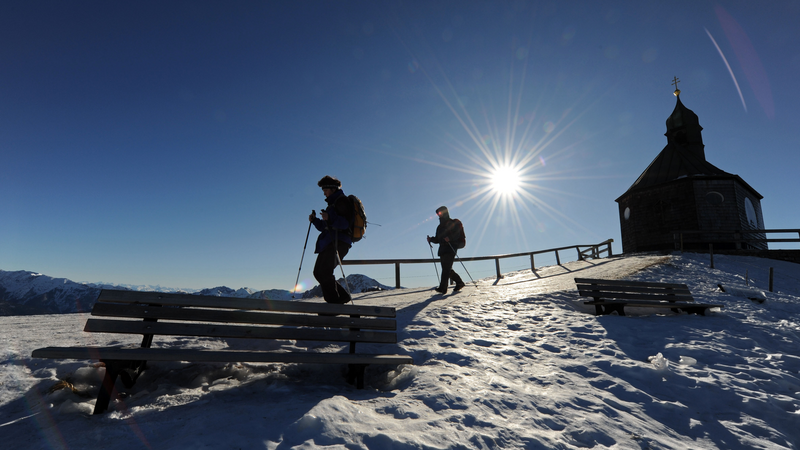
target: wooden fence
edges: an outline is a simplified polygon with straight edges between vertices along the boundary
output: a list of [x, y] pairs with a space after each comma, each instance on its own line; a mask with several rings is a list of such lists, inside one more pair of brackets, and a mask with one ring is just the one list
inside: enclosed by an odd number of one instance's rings
[[[470, 257], [457, 257], [461, 262], [495, 260], [496, 274], [498, 279], [503, 278], [500, 267], [500, 259], [523, 257], [529, 257], [532, 271], [536, 271], [534, 256], [549, 253], [555, 253], [556, 260], [557, 264], [561, 264], [559, 252], [567, 250], [573, 250], [577, 251], [577, 260], [583, 260], [600, 258], [602, 254], [606, 254], [608, 258], [612, 256], [611, 244], [613, 240], [612, 238], [597, 244], [583, 245], [576, 245], [529, 252], [488, 256]], [[395, 264], [395, 270], [396, 288], [401, 288], [400, 267], [401, 264], [430, 264], [431, 262], [438, 263], [440, 259], [382, 259], [378, 260], [343, 260], [342, 265], [380, 265]]]

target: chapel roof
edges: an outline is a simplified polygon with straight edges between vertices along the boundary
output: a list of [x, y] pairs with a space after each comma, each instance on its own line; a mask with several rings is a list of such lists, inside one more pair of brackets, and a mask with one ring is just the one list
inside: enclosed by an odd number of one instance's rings
[[706, 160], [704, 150], [698, 116], [692, 111], [683, 105], [679, 97], [680, 91], [676, 89], [675, 93], [677, 100], [675, 108], [666, 121], [668, 143], [626, 192], [647, 188], [685, 177], [732, 177], [738, 179], [741, 183], [758, 196], [763, 198], [737, 175], [731, 174], [720, 169]]

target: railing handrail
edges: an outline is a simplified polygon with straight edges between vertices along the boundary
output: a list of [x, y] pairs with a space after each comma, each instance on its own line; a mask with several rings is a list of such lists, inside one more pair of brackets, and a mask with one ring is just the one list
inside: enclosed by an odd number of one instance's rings
[[[468, 257], [458, 257], [462, 261], [476, 261], [495, 260], [496, 270], [498, 279], [502, 278], [499, 266], [499, 260], [507, 258], [527, 256], [531, 257], [531, 270], [535, 272], [534, 255], [555, 252], [557, 264], [561, 264], [558, 252], [563, 250], [574, 249], [578, 252], [578, 259], [582, 260], [586, 258], [597, 258], [602, 252], [607, 252], [609, 257], [612, 256], [611, 244], [614, 239], [609, 239], [597, 244], [573, 245], [542, 250], [527, 252], [486, 256]], [[383, 259], [361, 260], [343, 260], [342, 265], [370, 265], [395, 264], [396, 288], [400, 288], [400, 264], [429, 264], [432, 262], [439, 262], [439, 259]], [[599, 249], [603, 246], [607, 246], [607, 249]], [[591, 254], [586, 250], [592, 250]], [[582, 246], [585, 250], [581, 251]]]
[[[800, 229], [751, 229], [741, 230], [693, 230], [673, 231], [673, 239], [676, 247], [682, 252], [684, 248], [684, 236], [701, 234], [710, 235], [717, 235], [712, 239], [707, 238], [702, 240], [710, 244], [722, 242], [733, 242], [737, 249], [741, 249], [742, 243], [791, 243], [800, 242]], [[767, 238], [767, 233], [798, 233], [798, 238]], [[696, 238], [691, 238], [688, 242], [692, 244], [697, 244]], [[761, 235], [765, 237], [746, 237], [751, 235]], [[718, 237], [721, 235], [730, 237]]]
[[745, 229], [741, 229], [737, 230], [680, 230], [671, 232], [674, 234], [725, 234], [748, 233], [761, 233], [765, 234], [770, 233], [800, 233], [800, 229]]

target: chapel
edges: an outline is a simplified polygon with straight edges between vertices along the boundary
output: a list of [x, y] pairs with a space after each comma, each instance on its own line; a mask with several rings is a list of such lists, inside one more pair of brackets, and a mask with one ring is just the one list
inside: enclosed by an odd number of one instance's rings
[[748, 230], [765, 230], [760, 200], [764, 198], [739, 176], [725, 172], [707, 161], [698, 116], [681, 102], [678, 86], [679, 79], [674, 78], [676, 106], [666, 121], [667, 144], [627, 191], [617, 199], [621, 229], [623, 253], [660, 251], [667, 252], [683, 249], [690, 251], [709, 251], [711, 243], [714, 249], [725, 250], [740, 249], [767, 250], [767, 242], [735, 242], [736, 237], [756, 239], [765, 238], [763, 233], [748, 233]]

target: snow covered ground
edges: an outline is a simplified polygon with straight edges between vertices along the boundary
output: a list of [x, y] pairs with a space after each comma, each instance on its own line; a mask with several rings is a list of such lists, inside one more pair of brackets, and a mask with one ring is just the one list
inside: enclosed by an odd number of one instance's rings
[[[0, 439], [7, 448], [48, 449], [114, 448], [119, 449], [454, 449], [537, 448], [702, 449], [799, 448], [800, 442], [800, 265], [773, 260], [715, 255], [715, 269], [710, 268], [708, 255], [678, 254], [670, 256], [639, 255], [579, 262], [508, 274], [503, 280], [485, 279], [455, 295], [431, 296], [431, 291], [412, 289], [358, 294], [355, 303], [397, 306], [400, 347], [382, 346], [373, 350], [413, 354], [416, 366], [367, 368], [367, 388], [358, 391], [345, 383], [338, 367], [306, 365], [153, 363], [125, 398], [112, 403], [109, 413], [92, 417], [93, 397], [82, 397], [82, 392], [95, 392], [103, 371], [88, 361], [32, 360], [31, 350], [46, 346], [132, 344], [115, 336], [90, 335], [81, 331], [88, 314], [0, 317]], [[700, 316], [630, 309], [630, 316], [594, 316], [575, 289], [573, 277], [617, 278], [687, 283], [698, 302], [724, 303], [725, 308]], [[718, 284], [767, 290], [769, 267], [774, 267], [774, 289], [761, 304], [719, 289]], [[222, 348], [246, 344], [207, 339], [181, 339], [181, 345], [199, 348]], [[50, 390], [63, 379], [71, 382], [76, 390]], [[314, 347], [313, 343], [289, 342], [285, 345]]]

